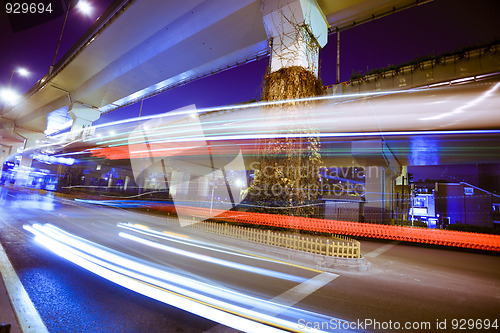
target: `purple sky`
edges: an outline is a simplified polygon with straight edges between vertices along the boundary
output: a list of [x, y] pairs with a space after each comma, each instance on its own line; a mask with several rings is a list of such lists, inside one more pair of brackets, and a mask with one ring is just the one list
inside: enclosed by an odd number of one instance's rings
[[[369, 23], [364, 24], [341, 33], [341, 81], [348, 80], [353, 71], [361, 72], [409, 61], [419, 57], [451, 51], [467, 46], [489, 42], [500, 37], [500, 25], [498, 19], [500, 12], [500, 0], [436, 0], [431, 3], [397, 13]], [[143, 115], [161, 113], [194, 103], [199, 108], [238, 103], [260, 98], [261, 84], [269, 59], [263, 59], [168, 91], [144, 101]], [[27, 90], [41, 77], [46, 73], [52, 61], [63, 20], [63, 16], [42, 25], [16, 33], [12, 33], [3, 8], [0, 14], [0, 40], [2, 52], [0, 52], [0, 86], [7, 86], [13, 67], [24, 66], [33, 73], [29, 78], [15, 76], [12, 81], [12, 86], [21, 91]], [[112, 0], [90, 0], [95, 8], [94, 16], [85, 18], [76, 9], [71, 10], [60, 48], [58, 58], [64, 54], [90, 26], [97, 17], [105, 10]], [[320, 53], [321, 77], [326, 85], [335, 83], [336, 51], [336, 35], [331, 35], [329, 42]], [[139, 105], [135, 104], [103, 116], [97, 123], [138, 116]]]

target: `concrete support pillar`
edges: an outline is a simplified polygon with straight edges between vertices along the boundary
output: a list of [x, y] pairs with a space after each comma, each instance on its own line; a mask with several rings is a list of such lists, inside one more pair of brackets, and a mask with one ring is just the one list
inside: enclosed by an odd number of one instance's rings
[[128, 176], [126, 176], [124, 183], [124, 190], [126, 191], [128, 187], [130, 181], [130, 177]]
[[16, 186], [29, 186], [30, 174], [32, 170], [33, 152], [29, 149], [37, 146], [45, 137], [44, 133], [35, 132], [19, 128], [15, 129], [16, 134], [17, 134], [25, 139], [24, 142], [23, 152], [16, 177]]
[[70, 138], [74, 140], [77, 139], [84, 138], [91, 134], [86, 128], [91, 127], [93, 122], [100, 118], [100, 110], [96, 109], [83, 105], [79, 103], [74, 103], [69, 106], [68, 112], [72, 119], [73, 119], [73, 123], [71, 129], [72, 137]]
[[364, 210], [365, 216], [365, 221], [369, 222], [384, 223], [389, 223], [394, 207], [391, 203], [394, 196], [394, 181], [400, 172], [401, 166], [383, 140], [360, 140], [351, 142], [351, 149], [352, 155], [356, 160], [359, 165], [363, 165], [365, 169], [365, 188], [366, 190]]
[[176, 196], [184, 195], [188, 193], [189, 187], [190, 174], [183, 171], [173, 171], [171, 177], [169, 181], [170, 185], [170, 194], [175, 197]]
[[315, 1], [307, 0], [263, 0], [263, 15], [264, 23], [271, 47], [271, 73], [283, 68], [295, 66], [299, 66], [309, 70], [318, 76], [318, 67], [319, 49], [327, 43], [328, 34], [327, 32], [328, 24], [325, 17]]
[[203, 198], [207, 198], [209, 194], [210, 185], [208, 176], [204, 176], [206, 177], [200, 177], [199, 179], [198, 196]]
[[365, 166], [366, 175], [365, 182], [365, 192], [366, 190], [365, 199], [365, 222], [384, 223], [389, 223], [391, 216], [391, 211], [394, 207], [390, 204], [394, 196], [393, 189], [393, 183], [396, 176], [391, 170], [391, 169], [384, 166]]
[[12, 154], [16, 152], [18, 148], [23, 148], [25, 141], [25, 137], [18, 134], [14, 131], [15, 127], [15, 123], [13, 120], [2, 118], [0, 115], [0, 128], [1, 132], [0, 138], [4, 144], [0, 146], [0, 171], [4, 161]]
[[[0, 171], [2, 167], [4, 161], [10, 156], [13, 148], [12, 146], [2, 145], [0, 145]], [[1, 171], [0, 172], [1, 174]]]

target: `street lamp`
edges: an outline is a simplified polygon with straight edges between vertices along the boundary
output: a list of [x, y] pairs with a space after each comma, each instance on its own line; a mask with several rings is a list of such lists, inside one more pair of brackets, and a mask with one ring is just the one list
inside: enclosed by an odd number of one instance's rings
[[24, 77], [28, 77], [30, 74], [30, 73], [26, 68], [21, 67], [13, 69], [9, 80], [8, 88], [10, 89], [12, 80], [15, 72], [16, 73], [17, 72], [20, 76]]
[[49, 68], [49, 74], [51, 74], [53, 70], [56, 60], [63, 34], [67, 20], [69, 12], [72, 7], [73, 6], [77, 7], [84, 15], [90, 15], [92, 11], [92, 7], [88, 1], [80, 0], [82, 1], [76, 0], [72, 0], [68, 3], [63, 24], [58, 41], [55, 53], [53, 59], [52, 64]]
[[4, 104], [9, 105], [15, 105], [20, 99], [21, 95], [13, 89], [11, 87], [12, 81], [14, 74], [15, 73], [16, 73], [23, 77], [27, 77], [31, 74], [30, 73], [27, 69], [22, 67], [18, 67], [18, 68], [13, 69], [11, 74], [7, 88], [4, 88], [0, 90], [0, 99]]
[[10, 88], [5, 88], [1, 90], [0, 91], [0, 98], [4, 104], [9, 105], [14, 105], [18, 102], [20, 98], [20, 94], [15, 91], [9, 87]]
[[87, 1], [82, 0], [78, 2], [77, 7], [83, 14], [89, 16], [92, 14], [93, 8], [89, 2]]
[[9, 85], [10, 87], [10, 81], [11, 81], [15, 71], [16, 72], [21, 76], [23, 77], [27, 77], [31, 74], [30, 73], [26, 68], [20, 67], [13, 70], [10, 78]]

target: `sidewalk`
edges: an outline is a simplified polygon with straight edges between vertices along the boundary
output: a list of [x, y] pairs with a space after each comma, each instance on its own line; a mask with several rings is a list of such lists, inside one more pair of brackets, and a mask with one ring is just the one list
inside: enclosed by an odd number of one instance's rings
[[[8, 333], [6, 332], [15, 333], [21, 333], [22, 331], [20, 328], [15, 312], [13, 308], [3, 280], [3, 275], [0, 279], [0, 333]], [[0, 276], [2, 275], [1, 271], [3, 271], [3, 268], [0, 264]], [[6, 324], [11, 324], [10, 331]]]
[[0, 329], [0, 333], [8, 332], [13, 333], [46, 333], [48, 332], [45, 326], [16, 273], [9, 259], [6, 254], [2, 244], [0, 244], [0, 273], [1, 277], [0, 282], [0, 324], [11, 324], [10, 331], [7, 327]]

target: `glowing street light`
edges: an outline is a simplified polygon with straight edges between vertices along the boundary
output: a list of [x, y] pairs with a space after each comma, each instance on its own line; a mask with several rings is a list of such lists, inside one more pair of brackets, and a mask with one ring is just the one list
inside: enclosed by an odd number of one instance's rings
[[88, 1], [80, 0], [76, 6], [83, 14], [89, 16], [91, 15], [93, 11], [93, 7], [91, 5]]
[[20, 67], [15, 70], [20, 76], [24, 77], [28, 77], [30, 74], [30, 73], [26, 68]]
[[10, 77], [8, 86], [10, 90], [12, 80], [14, 75], [14, 73], [18, 73], [18, 74], [23, 77], [27, 77], [31, 74], [30, 73], [26, 68], [20, 67], [19, 68], [15, 68], [12, 72]]
[[0, 99], [3, 103], [3, 104], [11, 106], [17, 104], [21, 98], [21, 94], [18, 93], [18, 92], [11, 88], [12, 81], [14, 74], [15, 73], [16, 73], [23, 77], [28, 77], [30, 73], [26, 68], [20, 67], [12, 70], [12, 71], [7, 88], [2, 88], [0, 91]]
[[15, 105], [20, 99], [21, 95], [14, 90], [9, 87], [10, 88], [4, 88], [0, 90], [0, 98], [3, 103], [7, 105]]

